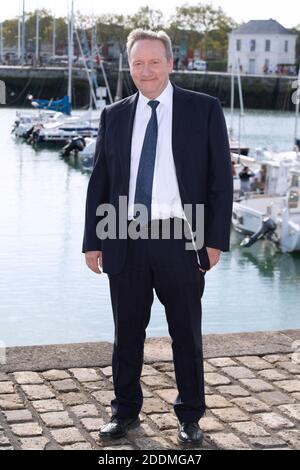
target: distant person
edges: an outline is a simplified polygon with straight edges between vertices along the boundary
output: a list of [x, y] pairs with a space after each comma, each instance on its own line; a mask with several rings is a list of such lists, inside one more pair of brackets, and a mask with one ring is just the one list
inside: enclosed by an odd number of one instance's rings
[[244, 167], [239, 174], [240, 182], [241, 183], [240, 190], [240, 196], [244, 195], [245, 193], [250, 191], [250, 178], [254, 176], [255, 176], [248, 166], [244, 166]]
[[258, 186], [261, 193], [265, 192], [267, 174], [267, 167], [266, 165], [262, 165], [259, 171], [258, 182]]
[[188, 65], [188, 58], [186, 57], [184, 57], [182, 61], [182, 65], [183, 69], [187, 69]]

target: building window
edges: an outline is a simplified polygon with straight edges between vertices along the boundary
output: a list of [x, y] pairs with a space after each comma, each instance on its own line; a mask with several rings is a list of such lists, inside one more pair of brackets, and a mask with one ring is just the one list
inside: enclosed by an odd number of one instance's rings
[[285, 40], [284, 43], [284, 52], [288, 52], [288, 40]]
[[266, 52], [270, 51], [270, 39], [267, 39], [265, 42], [265, 51], [268, 51]]
[[253, 40], [250, 40], [250, 51], [255, 51], [256, 42], [255, 39], [251, 39]]
[[236, 42], [236, 49], [237, 51], [241, 51], [241, 39], [237, 39]]

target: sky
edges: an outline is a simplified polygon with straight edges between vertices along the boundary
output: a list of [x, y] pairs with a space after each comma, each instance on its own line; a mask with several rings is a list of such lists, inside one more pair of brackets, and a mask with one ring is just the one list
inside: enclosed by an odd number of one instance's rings
[[[284, 26], [289, 28], [300, 24], [300, 15], [296, 15], [299, 10], [296, 0], [286, 0], [283, 2], [277, 2], [273, 0], [253, 0], [249, 1], [227, 0], [205, 0], [200, 3], [210, 3], [216, 7], [220, 6], [228, 15], [234, 18], [237, 22], [248, 21], [251, 19], [267, 19], [272, 18], [277, 20]], [[107, 3], [100, 0], [74, 0], [75, 6], [75, 10], [87, 14], [96, 14], [110, 13], [131, 14], [137, 11], [139, 7], [148, 5], [152, 8], [162, 10], [165, 16], [169, 16], [174, 12], [176, 7], [186, 3], [192, 5], [199, 3], [198, 1], [172, 0], [109, 0]], [[56, 16], [66, 16], [67, 12], [67, 6], [72, 0], [25, 0], [26, 11], [32, 11], [38, 8], [46, 8], [54, 12]], [[6, 2], [1, 2], [0, 17], [0, 21], [17, 16], [21, 12], [23, 0], [10, 0]]]

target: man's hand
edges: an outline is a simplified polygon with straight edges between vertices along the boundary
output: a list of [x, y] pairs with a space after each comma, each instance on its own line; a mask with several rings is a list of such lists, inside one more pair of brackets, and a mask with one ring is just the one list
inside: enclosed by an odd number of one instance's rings
[[[219, 262], [221, 250], [207, 247], [207, 252], [210, 264], [210, 269], [214, 266]], [[207, 271], [199, 267], [199, 269], [200, 271], [205, 272]]]
[[99, 266], [100, 266], [102, 270], [102, 251], [89, 251], [85, 253], [85, 258], [87, 266], [94, 272], [97, 274], [101, 274], [102, 272], [101, 270], [100, 272]]

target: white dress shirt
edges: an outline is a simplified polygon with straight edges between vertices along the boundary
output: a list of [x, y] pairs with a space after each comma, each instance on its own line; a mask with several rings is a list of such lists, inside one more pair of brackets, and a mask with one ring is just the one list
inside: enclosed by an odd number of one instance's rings
[[[160, 102], [156, 109], [158, 125], [158, 136], [153, 181], [151, 209], [151, 219], [165, 219], [171, 217], [176, 217], [185, 218], [181, 201], [172, 149], [172, 125], [173, 103], [173, 88], [169, 80], [166, 87], [161, 94], [155, 99]], [[134, 201], [138, 168], [147, 125], [151, 115], [151, 107], [147, 104], [150, 100], [139, 91], [138, 101], [134, 121], [131, 148], [131, 158], [128, 209], [128, 220], [134, 219]]]

